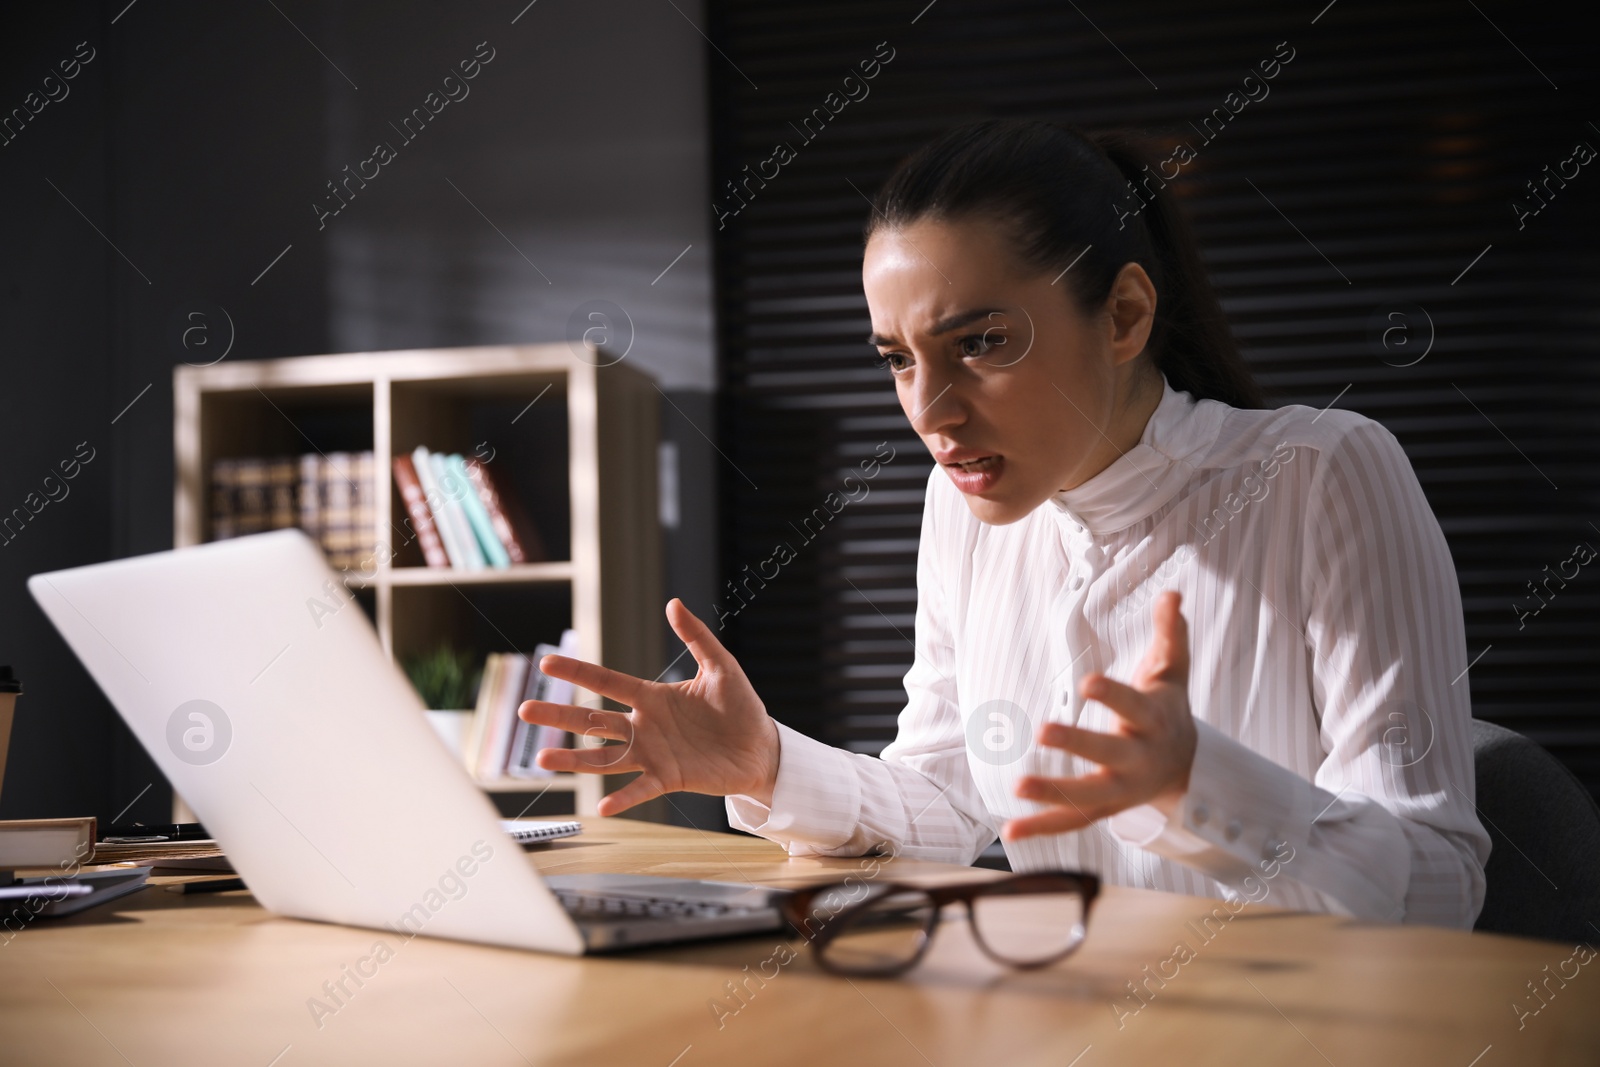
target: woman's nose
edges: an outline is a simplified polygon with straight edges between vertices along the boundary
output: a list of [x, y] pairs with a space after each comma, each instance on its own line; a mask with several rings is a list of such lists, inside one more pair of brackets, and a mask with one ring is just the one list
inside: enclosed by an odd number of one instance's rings
[[922, 375], [907, 396], [907, 415], [913, 430], [924, 436], [958, 425], [965, 420], [965, 411], [955, 381], [948, 375]]

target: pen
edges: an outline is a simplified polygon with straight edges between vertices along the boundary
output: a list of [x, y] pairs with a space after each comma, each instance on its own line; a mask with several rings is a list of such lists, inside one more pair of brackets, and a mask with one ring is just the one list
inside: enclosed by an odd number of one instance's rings
[[171, 888], [180, 893], [187, 894], [209, 892], [223, 892], [248, 888], [243, 880], [236, 877], [191, 881], [177, 884]]
[[110, 827], [102, 838], [105, 843], [134, 843], [207, 839], [210, 835], [201, 823], [177, 823], [147, 826], [139, 824]]

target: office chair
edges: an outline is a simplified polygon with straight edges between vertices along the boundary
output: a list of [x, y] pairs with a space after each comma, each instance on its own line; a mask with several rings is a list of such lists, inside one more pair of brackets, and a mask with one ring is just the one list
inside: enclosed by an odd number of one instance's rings
[[1476, 719], [1471, 723], [1480, 817], [1493, 842], [1487, 866], [1485, 903], [1474, 929], [1574, 943], [1600, 941], [1600, 808], [1574, 775], [1539, 745], [1514, 731]]

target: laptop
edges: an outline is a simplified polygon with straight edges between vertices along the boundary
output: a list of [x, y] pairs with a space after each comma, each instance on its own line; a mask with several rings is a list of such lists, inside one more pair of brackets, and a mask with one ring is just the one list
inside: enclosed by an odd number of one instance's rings
[[571, 955], [780, 929], [778, 889], [635, 875], [543, 876], [502, 828], [499, 814], [427, 722], [422, 703], [404, 675], [387, 658], [367, 617], [312, 540], [299, 530], [285, 530], [33, 576], [28, 589], [161, 770], [213, 835], [261, 905], [281, 915], [313, 920]]

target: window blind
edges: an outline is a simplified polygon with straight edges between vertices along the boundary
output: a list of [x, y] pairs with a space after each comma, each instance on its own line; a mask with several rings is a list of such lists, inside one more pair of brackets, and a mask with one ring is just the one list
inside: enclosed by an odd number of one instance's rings
[[[860, 231], [871, 195], [899, 159], [949, 125], [989, 116], [1048, 117], [1090, 128], [1133, 127], [1196, 155], [1170, 187], [1186, 206], [1238, 341], [1273, 402], [1352, 408], [1384, 423], [1404, 445], [1451, 546], [1462, 587], [1474, 714], [1531, 735], [1600, 793], [1600, 564], [1575, 563], [1577, 545], [1600, 547], [1600, 384], [1592, 343], [1600, 268], [1594, 247], [1600, 167], [1574, 161], [1600, 139], [1584, 108], [1596, 86], [1581, 34], [1559, 14], [1502, 3], [1409, 5], [1113, 4], [712, 0], [705, 24], [712, 91], [721, 399], [722, 633], [777, 718], [836, 745], [876, 753], [893, 735], [912, 652], [915, 555], [927, 458], [863, 339], [871, 326], [860, 285]], [[1263, 83], [1261, 63], [1277, 59], [1277, 74]]]

